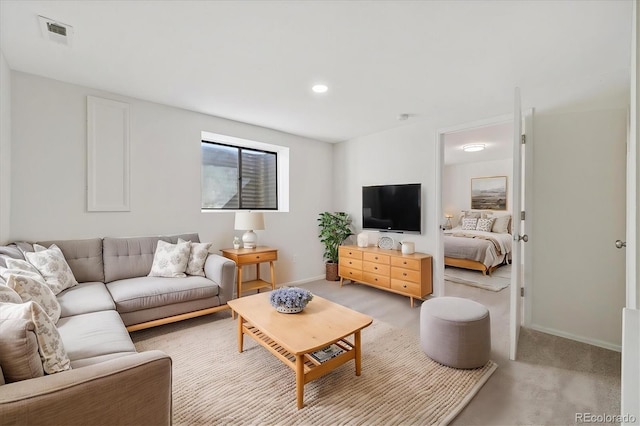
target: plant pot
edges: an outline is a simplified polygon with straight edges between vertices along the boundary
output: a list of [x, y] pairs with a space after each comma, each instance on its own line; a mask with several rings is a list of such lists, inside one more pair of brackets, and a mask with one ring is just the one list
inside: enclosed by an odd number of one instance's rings
[[336, 263], [328, 262], [325, 264], [326, 268], [326, 280], [329, 281], [337, 281], [339, 280], [338, 269], [338, 264]]

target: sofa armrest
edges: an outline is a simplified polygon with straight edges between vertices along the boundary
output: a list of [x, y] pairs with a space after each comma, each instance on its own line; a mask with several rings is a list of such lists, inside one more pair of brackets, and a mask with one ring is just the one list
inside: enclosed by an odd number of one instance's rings
[[204, 265], [204, 270], [206, 277], [210, 279], [220, 286], [220, 295], [221, 303], [225, 304], [230, 300], [236, 297], [236, 265], [234, 261], [217, 254], [210, 253]]
[[100, 363], [50, 375], [8, 384], [0, 386], [0, 424], [5, 425], [126, 425], [169, 425], [172, 421], [172, 362], [170, 357], [161, 351], [154, 350], [125, 356]]

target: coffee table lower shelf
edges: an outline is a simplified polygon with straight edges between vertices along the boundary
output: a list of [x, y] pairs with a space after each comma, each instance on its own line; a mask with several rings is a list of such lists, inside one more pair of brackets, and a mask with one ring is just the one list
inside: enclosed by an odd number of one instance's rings
[[322, 376], [351, 360], [355, 360], [356, 368], [356, 376], [360, 376], [361, 370], [360, 337], [360, 331], [354, 332], [354, 341], [353, 343], [343, 338], [333, 342], [328, 342], [325, 346], [336, 344], [345, 352], [323, 362], [319, 362], [308, 353], [296, 354], [292, 354], [253, 325], [240, 319], [239, 322], [239, 352], [243, 352], [243, 334], [249, 335], [256, 341], [268, 350], [296, 373], [297, 405], [299, 409], [303, 407], [303, 389], [305, 384]]

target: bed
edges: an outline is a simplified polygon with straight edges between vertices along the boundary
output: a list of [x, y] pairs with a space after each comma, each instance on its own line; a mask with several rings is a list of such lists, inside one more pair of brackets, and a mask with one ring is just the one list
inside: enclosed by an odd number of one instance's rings
[[[511, 258], [512, 236], [509, 232], [508, 220], [501, 220], [507, 224], [497, 228], [493, 225], [489, 228], [493, 231], [481, 230], [462, 225], [452, 229], [444, 231], [444, 265], [480, 271], [484, 275], [490, 275], [498, 267], [509, 262]], [[460, 223], [464, 223], [464, 217]]]

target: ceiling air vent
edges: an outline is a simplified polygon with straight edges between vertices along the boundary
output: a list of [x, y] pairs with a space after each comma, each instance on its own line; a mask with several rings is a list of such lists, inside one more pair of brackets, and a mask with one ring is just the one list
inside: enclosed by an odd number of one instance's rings
[[43, 37], [46, 39], [62, 45], [71, 46], [71, 44], [73, 33], [73, 28], [69, 25], [39, 15], [40, 26]]

